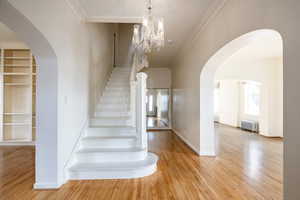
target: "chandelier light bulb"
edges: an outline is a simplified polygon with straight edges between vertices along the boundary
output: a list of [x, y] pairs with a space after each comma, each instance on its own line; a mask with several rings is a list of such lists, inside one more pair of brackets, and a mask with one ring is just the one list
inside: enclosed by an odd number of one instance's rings
[[134, 25], [132, 43], [135, 50], [137, 56], [141, 56], [141, 58], [137, 59], [142, 67], [148, 67], [149, 64], [147, 58], [146, 54], [150, 53], [153, 51], [159, 51], [164, 45], [165, 44], [164, 39], [165, 35], [164, 30], [164, 23], [163, 18], [154, 17], [152, 14], [152, 2], [153, 1], [149, 0], [146, 5], [147, 7], [147, 12], [145, 16], [143, 17], [142, 24], [140, 25]]

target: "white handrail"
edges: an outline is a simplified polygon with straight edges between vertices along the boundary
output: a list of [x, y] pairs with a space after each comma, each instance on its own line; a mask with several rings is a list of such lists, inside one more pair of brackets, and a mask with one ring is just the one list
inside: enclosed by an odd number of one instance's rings
[[134, 54], [133, 57], [131, 72], [130, 77], [130, 106], [131, 122], [131, 126], [136, 127], [136, 83], [137, 85], [136, 78], [136, 54]]

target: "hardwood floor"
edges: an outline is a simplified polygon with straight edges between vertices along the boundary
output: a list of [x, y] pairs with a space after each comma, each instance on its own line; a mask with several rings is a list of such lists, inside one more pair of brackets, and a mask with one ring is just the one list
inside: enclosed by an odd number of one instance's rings
[[153, 175], [148, 177], [132, 180], [75, 181], [71, 181], [58, 190], [40, 191], [35, 191], [31, 188], [34, 182], [34, 148], [30, 147], [0, 147], [0, 200], [42, 200], [46, 199], [65, 200], [89, 199], [104, 200], [146, 200], [150, 199], [165, 200], [171, 199], [186, 200], [192, 200], [196, 199], [207, 200], [261, 199], [272, 200], [277, 200], [282, 199], [282, 179], [283, 145], [281, 139], [269, 139], [228, 127], [220, 126], [217, 127], [218, 149], [219, 153], [217, 157], [213, 158], [207, 157], [199, 157], [191, 150], [174, 134], [168, 131], [160, 132], [149, 132], [150, 146], [150, 150], [158, 154], [160, 158], [157, 172]]
[[158, 118], [154, 117], [147, 117], [147, 127], [148, 129], [152, 129], [159, 128], [157, 129], [164, 128], [168, 128], [169, 126], [166, 122]]

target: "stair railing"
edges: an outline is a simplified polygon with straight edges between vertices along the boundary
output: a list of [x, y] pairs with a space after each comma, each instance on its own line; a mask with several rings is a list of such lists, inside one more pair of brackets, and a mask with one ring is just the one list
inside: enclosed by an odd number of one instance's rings
[[136, 128], [136, 132], [138, 141], [138, 146], [144, 149], [147, 149], [148, 145], [148, 139], [146, 129], [146, 84], [147, 76], [145, 73], [141, 72], [137, 73], [137, 64], [136, 60], [137, 58], [135, 54], [133, 57], [133, 61], [130, 78], [130, 107], [132, 126]]
[[136, 78], [136, 55], [134, 54], [131, 68], [130, 81], [130, 110], [131, 122], [131, 126], [136, 127], [136, 87], [137, 83]]

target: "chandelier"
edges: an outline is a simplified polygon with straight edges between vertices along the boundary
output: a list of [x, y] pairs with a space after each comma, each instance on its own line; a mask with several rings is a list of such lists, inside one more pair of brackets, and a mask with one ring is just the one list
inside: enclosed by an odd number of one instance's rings
[[143, 18], [142, 24], [141, 25], [135, 24], [133, 30], [133, 38], [132, 40], [133, 46], [137, 51], [145, 53], [151, 53], [153, 50], [158, 51], [164, 46], [164, 24], [163, 19], [158, 17], [154, 17], [152, 14], [152, 0], [147, 1], [147, 13]]

